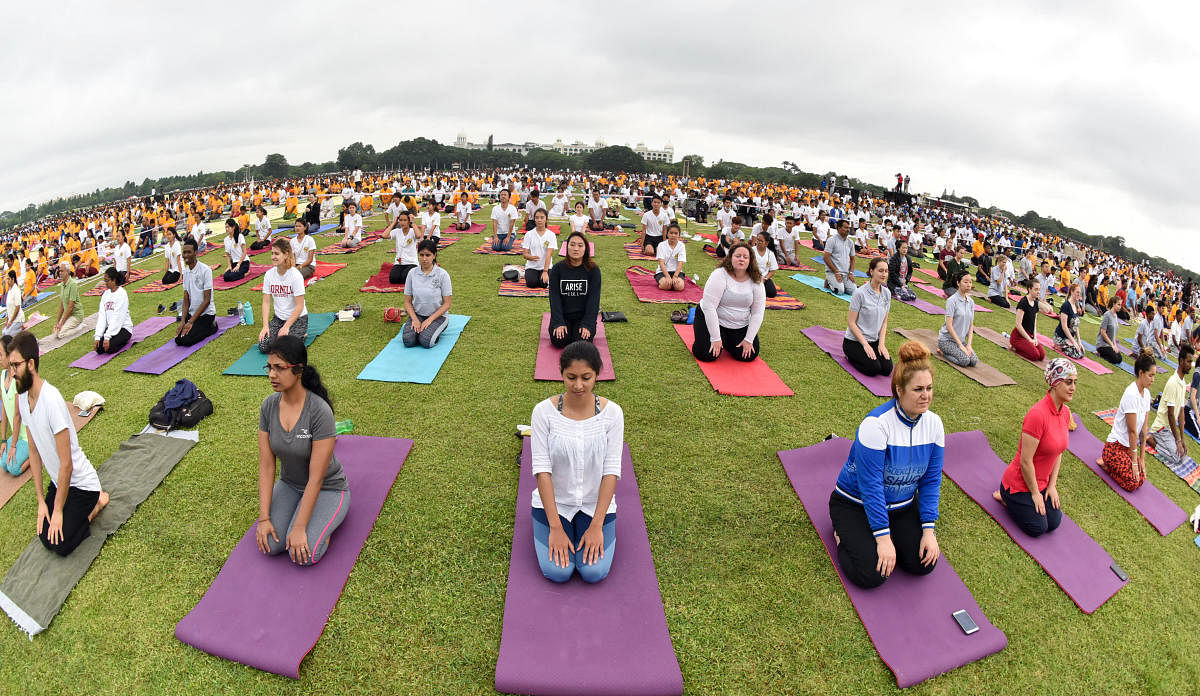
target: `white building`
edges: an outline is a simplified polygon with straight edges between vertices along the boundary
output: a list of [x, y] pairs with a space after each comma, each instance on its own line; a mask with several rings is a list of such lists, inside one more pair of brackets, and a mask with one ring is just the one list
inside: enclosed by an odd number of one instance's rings
[[[604, 138], [598, 138], [590, 145], [578, 140], [566, 145], [560, 138], [549, 144], [542, 144], [527, 142], [521, 144], [511, 143], [493, 143], [493, 149], [497, 150], [517, 152], [524, 156], [530, 151], [536, 149], [550, 150], [566, 155], [583, 155], [608, 146]], [[649, 150], [643, 142], [639, 142], [633, 150], [648, 161], [671, 163], [674, 159], [674, 147], [669, 141], [662, 150]], [[486, 143], [469, 143], [465, 132], [459, 132], [454, 143], [455, 147], [471, 150], [483, 150], [487, 148]]]

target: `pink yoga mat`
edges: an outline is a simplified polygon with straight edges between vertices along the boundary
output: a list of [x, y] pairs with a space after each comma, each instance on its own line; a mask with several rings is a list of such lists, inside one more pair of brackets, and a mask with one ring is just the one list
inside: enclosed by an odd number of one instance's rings
[[[566, 256], [566, 241], [564, 240], [560, 246], [559, 253], [558, 251], [560, 257], [565, 258]], [[595, 246], [593, 242], [589, 241], [588, 244], [589, 251], [589, 255], [594, 258], [595, 256]]]
[[1112, 568], [1114, 561], [1108, 553], [1064, 512], [1061, 525], [1054, 531], [1037, 538], [1028, 535], [1018, 527], [1001, 504], [992, 498], [993, 491], [998, 490], [1006, 464], [995, 454], [982, 431], [969, 431], [946, 435], [943, 472], [994, 519], [1017, 544], [1028, 553], [1085, 613], [1092, 614], [1127, 583], [1118, 578]]
[[173, 337], [163, 345], [136, 360], [123, 370], [127, 372], [158, 375], [173, 367], [217, 338], [234, 326], [240, 324], [240, 316], [221, 316], [216, 319], [217, 331], [194, 345], [185, 347], [176, 344]]
[[133, 346], [165, 328], [174, 324], [174, 317], [160, 317], [156, 316], [147, 319], [135, 325], [131, 332], [131, 337], [127, 344], [115, 353], [98, 354], [94, 351], [94, 340], [89, 343], [93, 348], [83, 356], [70, 363], [70, 367], [94, 370], [107, 363], [117, 355], [124, 352]]
[[703, 290], [690, 278], [685, 276], [685, 286], [683, 291], [668, 291], [660, 289], [654, 278], [654, 272], [641, 266], [633, 266], [626, 270], [627, 278], [638, 300], [642, 302], [657, 303], [699, 303], [703, 296]]
[[944, 315], [945, 311], [943, 308], [924, 300], [918, 298], [911, 301], [899, 300], [898, 298], [892, 297], [897, 301], [913, 307], [928, 314], [935, 315]]
[[[944, 555], [930, 574], [922, 577], [909, 575], [902, 570], [895, 571], [880, 588], [863, 590], [846, 580], [836, 560], [836, 549], [828, 502], [838, 474], [850, 451], [852, 440], [837, 438], [804, 448], [777, 452], [786, 473], [818, 534], [849, 597], [881, 659], [895, 674], [899, 688], [905, 688], [1000, 651], [1007, 645], [1007, 636], [990, 622]], [[965, 610], [981, 629], [970, 635], [964, 634], [951, 615], [958, 610]]]
[[1048, 336], [1044, 334], [1037, 334], [1038, 342], [1049, 352], [1053, 352], [1069, 359], [1098, 375], [1111, 374], [1113, 370], [1100, 364], [1089, 358], [1085, 357], [1081, 359], [1070, 358], [1057, 349], [1052, 339]]
[[531, 471], [530, 438], [524, 438], [517, 492], [514, 531], [500, 645], [495, 674], [495, 690], [502, 693], [577, 696], [589, 695], [672, 696], [683, 693], [683, 681], [667, 625], [629, 446], [624, 447], [621, 476], [617, 483], [616, 549], [610, 573], [602, 582], [589, 585], [577, 577], [559, 585], [544, 578], [539, 568], [532, 539], [531, 496], [536, 484]]
[[1101, 456], [1105, 444], [1080, 423], [1070, 435], [1068, 450], [1094, 472], [1146, 519], [1161, 535], [1166, 536], [1187, 521], [1188, 516], [1186, 512], [1147, 480], [1140, 487], [1133, 491], [1127, 491], [1120, 487], [1096, 462]]
[[[299, 664], [319, 639], [388, 494], [413, 444], [412, 440], [350, 435], [338, 436], [334, 451], [345, 470], [351, 492], [351, 506], [341, 526], [333, 534], [326, 555], [315, 565], [303, 568], [292, 563], [286, 553], [272, 557], [263, 555], [256, 545], [254, 524], [241, 538], [203, 598], [176, 626], [175, 638], [206, 653], [287, 677], [299, 678]], [[245, 510], [245, 517], [252, 517], [253, 510]]]
[[[550, 319], [550, 312], [545, 312], [542, 318], [535, 367], [534, 379], [540, 381], [562, 381], [562, 375], [559, 369], [559, 358], [563, 350], [555, 347], [551, 344], [548, 330]], [[603, 365], [597, 379], [601, 381], [608, 381], [615, 380], [615, 372], [607, 341], [604, 323], [597, 318], [596, 335], [593, 342], [600, 353]]]
[[272, 266], [268, 265], [261, 265], [252, 263], [246, 275], [242, 279], [231, 282], [224, 281], [223, 274], [214, 274], [213, 283], [214, 290], [222, 290], [231, 289], [246, 283], [263, 275]]
[[800, 331], [815, 343], [819, 348], [827, 353], [851, 376], [877, 397], [891, 397], [891, 376], [878, 376], [868, 377], [857, 370], [849, 361], [843, 351], [842, 344], [844, 333], [820, 326], [812, 326]]
[[728, 351], [723, 351], [717, 360], [710, 362], [703, 362], [695, 359], [691, 352], [694, 339], [693, 325], [675, 324], [674, 328], [684, 343], [690, 357], [695, 360], [710, 383], [718, 393], [739, 396], [790, 396], [795, 394], [760, 356], [750, 362], [738, 361], [728, 355]]

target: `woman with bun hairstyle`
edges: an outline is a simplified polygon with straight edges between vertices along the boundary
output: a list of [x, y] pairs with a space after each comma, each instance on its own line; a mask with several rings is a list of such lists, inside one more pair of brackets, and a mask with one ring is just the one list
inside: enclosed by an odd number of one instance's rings
[[852, 295], [847, 317], [848, 327], [843, 338], [843, 352], [854, 367], [866, 376], [889, 375], [893, 369], [893, 363], [885, 344], [891, 303], [891, 293], [886, 284], [889, 272], [887, 258], [874, 256], [869, 263], [869, 281], [858, 287]]
[[871, 410], [856, 431], [855, 440], [828, 502], [837, 545], [837, 561], [844, 575], [858, 587], [873, 588], [883, 584], [897, 566], [913, 575], [925, 575], [932, 572], [941, 553], [934, 529], [938, 518], [945, 435], [941, 417], [930, 411], [933, 389], [933, 372], [929, 352], [920, 342], [908, 341], [900, 347], [892, 376], [892, 399]]

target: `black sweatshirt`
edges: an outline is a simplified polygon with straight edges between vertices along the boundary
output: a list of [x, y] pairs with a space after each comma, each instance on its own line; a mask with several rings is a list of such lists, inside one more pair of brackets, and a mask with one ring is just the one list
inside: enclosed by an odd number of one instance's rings
[[551, 316], [549, 326], [550, 330], [567, 325], [567, 321], [578, 322], [581, 328], [587, 328], [594, 336], [599, 309], [601, 286], [601, 273], [596, 265], [589, 271], [582, 265], [572, 267], [565, 258], [556, 264], [549, 270], [549, 292]]

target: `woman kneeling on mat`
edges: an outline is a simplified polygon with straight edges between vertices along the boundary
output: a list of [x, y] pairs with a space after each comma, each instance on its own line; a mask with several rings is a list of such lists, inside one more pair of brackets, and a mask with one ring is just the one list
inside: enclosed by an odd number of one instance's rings
[[952, 279], [957, 291], [947, 298], [945, 306], [945, 321], [939, 332], [938, 341], [938, 351], [947, 361], [963, 367], [972, 367], [978, 363], [978, 358], [972, 347], [973, 337], [974, 310], [975, 306], [969, 294], [973, 287], [973, 279], [969, 271], [961, 270], [954, 274]]
[[1125, 490], [1134, 491], [1146, 481], [1145, 452], [1149, 435], [1149, 422], [1147, 416], [1151, 406], [1151, 395], [1149, 389], [1153, 383], [1157, 367], [1155, 360], [1149, 352], [1143, 352], [1134, 361], [1135, 379], [1125, 390], [1113, 419], [1112, 428], [1097, 464]]
[[558, 242], [555, 234], [546, 228], [547, 215], [544, 209], [540, 208], [534, 210], [532, 217], [534, 228], [526, 232], [522, 240], [523, 256], [526, 260], [526, 265], [524, 278], [527, 288], [543, 288], [548, 287], [549, 279], [548, 271]]
[[549, 292], [550, 314], [549, 331], [551, 344], [560, 349], [577, 340], [593, 341], [595, 335], [601, 292], [601, 273], [594, 261], [590, 258], [588, 241], [582, 232], [572, 232], [566, 240], [566, 257], [551, 268], [549, 275]]
[[[307, 566], [317, 563], [327, 551], [330, 537], [346, 516], [350, 503], [350, 491], [341, 465], [334, 453], [335, 423], [330, 397], [316, 369], [307, 363], [307, 352], [302, 339], [287, 335], [277, 338], [271, 347], [266, 370], [274, 392], [263, 401], [260, 410], [258, 440], [259, 462], [259, 513], [256, 535], [258, 547], [264, 554], [277, 555], [286, 550], [294, 563]], [[279, 463], [279, 479], [275, 480], [277, 459]], [[280, 540], [279, 530], [285, 530], [285, 536]]]
[[686, 286], [684, 267], [687, 259], [685, 246], [680, 239], [680, 229], [678, 223], [673, 222], [668, 225], [665, 242], [659, 244], [656, 254], [657, 270], [653, 276], [660, 290], [682, 292]]
[[[693, 355], [698, 361], [711, 362], [718, 358], [723, 348], [736, 360], [747, 362], [752, 361], [758, 356], [760, 348], [757, 334], [762, 322], [766, 299], [758, 266], [750, 260], [753, 252], [745, 242], [738, 242], [732, 246], [720, 265], [710, 275], [706, 282], [699, 310], [695, 313]], [[717, 328], [716, 335], [710, 333]]]
[[2, 397], [2, 417], [0, 417], [0, 467], [13, 476], [20, 475], [28, 458], [28, 434], [27, 429], [23, 424], [19, 426], [20, 433], [15, 432], [19, 423], [16, 404], [17, 384], [9, 365], [8, 357], [12, 342], [12, 336], [0, 336], [0, 397]]
[[273, 265], [264, 275], [262, 295], [262, 318], [271, 317], [260, 330], [258, 347], [261, 353], [266, 353], [275, 337], [291, 335], [305, 340], [309, 321], [305, 298], [305, 280], [294, 266], [294, 259], [290, 239], [278, 238], [272, 244], [270, 253]]
[[165, 272], [161, 279], [162, 285], [172, 285], [179, 282], [181, 278], [181, 258], [182, 252], [181, 245], [177, 237], [175, 228], [168, 226], [164, 232], [164, 260]]
[[753, 251], [755, 264], [758, 268], [762, 277], [765, 296], [773, 299], [777, 294], [777, 289], [773, 281], [773, 277], [778, 268], [778, 262], [775, 257], [775, 253], [771, 246], [770, 231], [763, 230], [753, 237], [754, 247]]
[[941, 553], [934, 529], [939, 513], [940, 491], [944, 449], [944, 426], [938, 414], [929, 411], [933, 392], [933, 374], [929, 352], [920, 342], [910, 341], [899, 347], [899, 362], [892, 374], [893, 399], [873, 409], [858, 427], [854, 443], [828, 503], [837, 545], [837, 561], [844, 575], [857, 586], [869, 589], [883, 584], [897, 565], [912, 575], [926, 575], [932, 571]]
[[1013, 351], [1025, 358], [1034, 362], [1039, 362], [1045, 359], [1045, 350], [1039, 343], [1036, 330], [1036, 322], [1039, 311], [1040, 282], [1035, 276], [1030, 282], [1030, 287], [1025, 297], [1020, 300], [1016, 308], [1016, 323], [1009, 339], [1010, 347]]
[[415, 347], [419, 344], [426, 349], [435, 345], [448, 323], [446, 315], [452, 303], [452, 288], [450, 276], [445, 269], [436, 264], [437, 242], [432, 239], [424, 239], [418, 246], [417, 254], [419, 265], [409, 273], [405, 287], [405, 307], [409, 318], [402, 328], [402, 342], [407, 347]]
[[1123, 361], [1117, 341], [1119, 326], [1119, 317], [1116, 312], [1117, 300], [1115, 297], [1108, 299], [1106, 310], [1101, 320], [1101, 324], [1096, 339], [1096, 353], [1113, 365], [1120, 365]]
[[873, 257], [869, 263], [869, 281], [856, 289], [851, 299], [847, 319], [848, 327], [843, 338], [843, 352], [854, 367], [866, 376], [889, 375], [894, 368], [885, 344], [891, 301], [891, 293], [885, 285], [889, 273], [888, 262], [884, 257]]
[[396, 285], [404, 284], [409, 272], [418, 265], [417, 248], [418, 242], [422, 240], [421, 232], [412, 227], [411, 220], [411, 214], [406, 210], [401, 210], [389, 226], [382, 233], [383, 237], [393, 239], [395, 245], [394, 264], [389, 273], [389, 283]]
[[299, 217], [294, 224], [295, 236], [290, 242], [295, 266], [306, 281], [315, 274], [315, 263], [316, 247], [315, 242], [309, 234], [309, 223], [304, 219]]
[[993, 497], [1004, 505], [1013, 521], [1027, 534], [1036, 537], [1055, 530], [1062, 521], [1061, 502], [1057, 487], [1062, 455], [1068, 445], [1072, 419], [1068, 404], [1076, 393], [1076, 366], [1067, 358], [1054, 358], [1045, 369], [1045, 378], [1049, 388], [1045, 397], [1029, 409], [1024, 418], [1017, 452], [1002, 476], [1001, 488], [993, 493]]
[[564, 383], [564, 393], [536, 404], [531, 417], [531, 441], [532, 471], [538, 486], [532, 494], [532, 521], [535, 552], [541, 569], [546, 578], [554, 582], [567, 582], [576, 569], [585, 582], [594, 583], [603, 580], [609, 573], [615, 552], [616, 484], [621, 474], [624, 421], [622, 410], [616, 403], [593, 394], [596, 380], [602, 368], [599, 350], [591, 342], [577, 341], [564, 348], [559, 361]]
[[250, 261], [246, 251], [245, 238], [235, 219], [231, 218], [225, 222], [225, 231], [226, 235], [223, 242], [228, 268], [222, 276], [225, 282], [235, 282], [243, 279], [250, 269]]
[[110, 266], [104, 273], [105, 290], [100, 301], [96, 327], [94, 335], [96, 354], [115, 353], [122, 349], [130, 340], [133, 325], [129, 311], [129, 302], [127, 292], [120, 284], [120, 273]]

